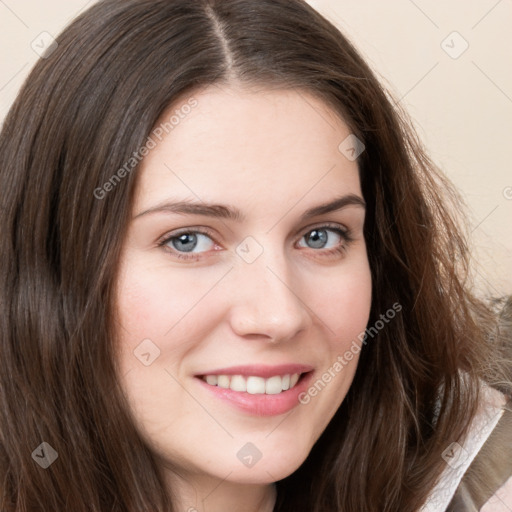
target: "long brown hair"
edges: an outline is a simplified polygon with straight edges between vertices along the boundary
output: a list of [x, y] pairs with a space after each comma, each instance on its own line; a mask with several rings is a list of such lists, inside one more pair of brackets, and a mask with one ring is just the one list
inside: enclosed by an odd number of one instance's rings
[[[443, 468], [442, 450], [465, 433], [478, 401], [478, 379], [499, 375], [490, 337], [492, 318], [486, 307], [467, 291], [467, 248], [450, 204], [457, 196], [425, 154], [404, 115], [400, 112], [344, 35], [301, 0], [105, 0], [86, 11], [57, 38], [58, 47], [37, 63], [7, 116], [0, 137], [1, 216], [0, 225], [0, 505], [1, 511], [152, 512], [173, 510], [172, 499], [151, 452], [138, 435], [116, 379], [114, 293], [120, 250], [129, 220], [136, 181], [136, 169], [126, 173], [107, 194], [97, 192], [143, 146], [162, 113], [180, 97], [211, 84], [235, 81], [248, 85], [273, 86], [311, 92], [338, 112], [366, 147], [359, 160], [363, 194], [367, 204], [365, 234], [373, 281], [372, 326], [393, 303], [402, 305], [402, 312], [363, 347], [356, 374], [348, 395], [301, 468], [279, 483], [276, 512], [414, 511], [421, 505]], [[46, 470], [36, 463], [33, 454], [46, 441], [59, 456]]]

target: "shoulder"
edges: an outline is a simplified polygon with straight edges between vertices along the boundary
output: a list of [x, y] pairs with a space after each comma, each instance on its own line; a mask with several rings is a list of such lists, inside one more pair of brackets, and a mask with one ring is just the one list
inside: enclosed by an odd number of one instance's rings
[[[447, 465], [438, 483], [432, 491], [421, 512], [502, 512], [512, 512], [512, 502], [510, 495], [512, 484], [512, 400], [495, 389], [484, 386], [482, 390], [482, 399], [478, 413], [475, 417], [464, 441], [451, 443], [443, 453]], [[504, 501], [504, 506], [509, 508], [498, 509], [496, 504], [498, 500]], [[483, 510], [484, 503], [488, 508]]]
[[481, 509], [481, 512], [508, 512], [512, 511], [512, 475], [491, 497], [484, 505]]
[[462, 480], [466, 493], [470, 496], [477, 506], [476, 510], [491, 512], [512, 511], [512, 400], [503, 406], [503, 411], [499, 420], [467, 471]]

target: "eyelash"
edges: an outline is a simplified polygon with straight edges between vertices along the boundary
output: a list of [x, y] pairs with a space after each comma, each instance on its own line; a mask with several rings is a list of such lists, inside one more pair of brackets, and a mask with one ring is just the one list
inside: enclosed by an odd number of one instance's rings
[[[180, 259], [191, 261], [196, 261], [200, 259], [204, 253], [186, 253], [180, 252], [166, 245], [173, 240], [184, 234], [202, 234], [209, 237], [216, 245], [217, 243], [210, 230], [203, 228], [188, 228], [172, 234], [171, 236], [166, 236], [158, 242], [158, 246]], [[346, 250], [353, 240], [350, 230], [340, 227], [339, 225], [327, 223], [326, 224], [310, 228], [302, 234], [301, 239], [313, 231], [317, 231], [325, 230], [332, 231], [339, 235], [344, 243], [334, 248], [322, 251], [322, 249], [317, 250], [313, 249], [314, 252], [323, 252], [322, 257], [329, 257], [344, 254]]]

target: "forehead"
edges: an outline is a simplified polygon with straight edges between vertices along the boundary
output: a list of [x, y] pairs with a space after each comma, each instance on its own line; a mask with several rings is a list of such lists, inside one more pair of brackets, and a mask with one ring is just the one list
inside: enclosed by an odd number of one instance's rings
[[357, 163], [347, 158], [338, 146], [351, 134], [348, 126], [328, 105], [306, 92], [294, 90], [250, 90], [232, 87], [211, 86], [202, 91], [183, 97], [164, 114], [155, 128], [160, 135], [153, 138], [157, 144], [145, 157], [141, 165], [136, 198], [136, 208], [150, 207], [153, 203], [172, 197], [228, 202], [243, 207], [260, 206], [270, 215], [269, 204], [289, 205], [302, 197], [325, 199], [328, 195], [361, 194]]

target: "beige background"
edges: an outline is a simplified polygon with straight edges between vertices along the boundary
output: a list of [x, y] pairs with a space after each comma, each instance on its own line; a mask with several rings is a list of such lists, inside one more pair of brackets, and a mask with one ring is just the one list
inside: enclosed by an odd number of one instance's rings
[[[310, 3], [337, 25], [367, 58], [373, 68], [413, 117], [420, 135], [434, 160], [459, 187], [468, 205], [473, 240], [476, 283], [484, 294], [498, 295], [512, 292], [512, 175], [510, 161], [512, 157], [512, 70], [510, 63], [512, 36], [512, 0], [452, 0], [445, 2], [429, 0], [311, 0]], [[55, 36], [78, 14], [96, 0], [0, 0], [0, 123], [6, 113], [24, 79], [37, 58], [37, 48], [49, 43], [44, 31]]]

